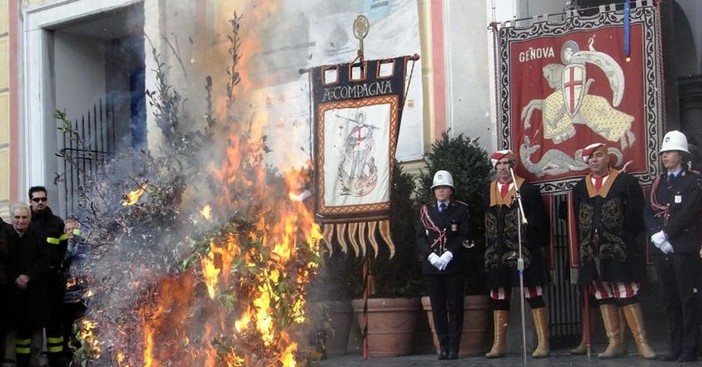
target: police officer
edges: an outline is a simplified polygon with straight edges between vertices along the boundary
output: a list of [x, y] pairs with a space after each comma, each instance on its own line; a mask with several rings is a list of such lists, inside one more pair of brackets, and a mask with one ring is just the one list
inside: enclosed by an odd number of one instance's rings
[[464, 307], [464, 277], [469, 244], [469, 214], [467, 204], [453, 199], [455, 192], [452, 175], [448, 171], [440, 170], [435, 173], [431, 189], [434, 193], [435, 201], [421, 206], [418, 223], [416, 227], [416, 237], [423, 273], [426, 277], [434, 324], [440, 347], [439, 359], [457, 359], [462, 331]]
[[669, 354], [660, 358], [667, 361], [695, 361], [697, 357], [697, 342], [700, 318], [698, 308], [702, 261], [698, 255], [701, 245], [699, 229], [700, 207], [702, 198], [698, 182], [700, 177], [687, 169], [690, 157], [686, 135], [676, 130], [667, 133], [664, 137], [660, 152], [664, 171], [654, 182], [645, 213], [646, 223], [652, 246], [650, 250], [654, 257], [654, 263], [661, 287], [669, 334]]

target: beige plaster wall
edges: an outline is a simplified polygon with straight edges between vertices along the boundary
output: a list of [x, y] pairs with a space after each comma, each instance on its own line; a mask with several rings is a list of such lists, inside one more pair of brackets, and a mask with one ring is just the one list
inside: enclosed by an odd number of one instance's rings
[[10, 132], [10, 107], [9, 102], [10, 98], [9, 83], [9, 28], [9, 0], [0, 0], [0, 216], [5, 220], [9, 220], [10, 179], [12, 174], [9, 172], [10, 162], [10, 148], [9, 144]]

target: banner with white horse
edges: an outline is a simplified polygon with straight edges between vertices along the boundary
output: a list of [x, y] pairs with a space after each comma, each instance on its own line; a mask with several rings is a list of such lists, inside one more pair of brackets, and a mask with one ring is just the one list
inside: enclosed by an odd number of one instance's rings
[[650, 183], [658, 172], [657, 149], [662, 133], [663, 110], [662, 59], [660, 44], [660, 10], [650, 1], [646, 3], [640, 1], [624, 7], [602, 7], [597, 15], [584, 17], [573, 11], [560, 15], [495, 25], [496, 59], [498, 102], [497, 116], [499, 146], [519, 152], [518, 174], [539, 185], [544, 193], [556, 193], [570, 189], [587, 171], [587, 165], [581, 158], [582, 148], [592, 143], [601, 142], [607, 145], [613, 165], [637, 176], [642, 184]]

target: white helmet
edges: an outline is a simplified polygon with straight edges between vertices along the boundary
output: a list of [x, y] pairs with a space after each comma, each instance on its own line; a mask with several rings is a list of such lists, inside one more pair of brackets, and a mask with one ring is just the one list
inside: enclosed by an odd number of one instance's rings
[[433, 183], [431, 187], [432, 190], [437, 187], [442, 186], [450, 186], [455, 192], [455, 188], [453, 184], [453, 179], [451, 173], [445, 170], [440, 170], [435, 173], [433, 180]]
[[681, 151], [689, 154], [688, 145], [687, 139], [685, 135], [679, 131], [674, 130], [665, 134], [662, 145], [661, 146], [660, 153], [671, 151]]

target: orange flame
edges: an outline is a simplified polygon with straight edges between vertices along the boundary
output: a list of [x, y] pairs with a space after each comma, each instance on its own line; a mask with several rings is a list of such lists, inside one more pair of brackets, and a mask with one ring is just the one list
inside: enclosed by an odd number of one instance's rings
[[125, 206], [130, 206], [136, 204], [141, 196], [145, 193], [145, 188], [141, 187], [136, 190], [130, 192], [124, 195], [123, 198], [122, 205]]

